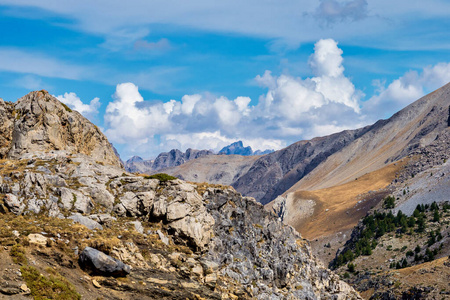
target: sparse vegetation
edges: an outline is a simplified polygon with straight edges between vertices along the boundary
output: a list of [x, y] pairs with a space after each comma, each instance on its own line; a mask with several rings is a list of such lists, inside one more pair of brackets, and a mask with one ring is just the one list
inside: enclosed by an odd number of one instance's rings
[[27, 260], [25, 256], [25, 251], [24, 247], [20, 244], [16, 244], [11, 248], [10, 253], [10, 255], [14, 263], [18, 264], [23, 265], [27, 264]]
[[81, 299], [81, 296], [76, 291], [73, 285], [69, 282], [62, 276], [55, 271], [50, 268], [46, 271], [52, 274], [48, 278], [44, 276], [35, 268], [31, 266], [22, 266], [21, 269], [22, 276], [27, 284], [31, 291], [31, 295], [37, 300], [42, 299], [59, 299], [64, 300]]
[[161, 182], [164, 182], [177, 179], [176, 177], [163, 173], [159, 173], [157, 174], [146, 176], [143, 177], [146, 179], [157, 179]]
[[71, 109], [65, 104], [61, 102], [62, 105], [67, 112], [72, 112], [72, 109]]
[[[412, 216], [408, 217], [400, 211], [394, 216], [391, 211], [387, 212], [376, 212], [363, 218], [357, 240], [352, 240], [346, 245], [346, 249], [336, 257], [330, 265], [335, 268], [345, 265], [361, 255], [367, 256], [372, 254], [372, 250], [375, 249], [378, 243], [378, 239], [387, 233], [395, 232], [398, 239], [404, 234], [412, 235], [414, 231], [420, 233], [425, 232], [427, 220], [426, 212], [433, 212], [433, 216], [429, 221], [440, 220], [439, 207], [434, 201], [431, 205], [418, 205]], [[415, 261], [423, 260], [428, 261], [433, 260], [435, 256], [439, 252], [438, 247], [431, 251], [428, 247], [424, 256], [420, 256], [421, 248], [418, 244], [413, 251], [407, 251], [404, 260], [391, 263], [391, 268], [403, 268], [408, 265], [408, 257], [414, 256]], [[439, 229], [430, 231], [427, 246], [430, 247], [443, 238]], [[383, 204], [387, 208], [393, 205], [394, 198], [390, 196], [385, 199]], [[407, 250], [407, 246], [401, 246], [403, 247], [394, 249], [394, 251], [403, 252]], [[392, 245], [388, 245], [385, 250], [392, 251]], [[441, 207], [445, 209], [447, 202]]]
[[395, 198], [393, 196], [389, 196], [384, 199], [384, 203], [383, 207], [387, 209], [391, 209], [395, 207]]

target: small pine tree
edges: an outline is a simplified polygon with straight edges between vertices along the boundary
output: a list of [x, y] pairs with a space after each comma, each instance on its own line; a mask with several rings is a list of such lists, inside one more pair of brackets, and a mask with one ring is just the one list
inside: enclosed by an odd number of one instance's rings
[[436, 208], [436, 210], [434, 210], [433, 218], [433, 222], [438, 222], [440, 221], [440, 217], [439, 212]]
[[346, 266], [348, 267], [348, 271], [352, 273], [356, 272], [355, 271], [355, 265], [352, 263], [350, 263]]

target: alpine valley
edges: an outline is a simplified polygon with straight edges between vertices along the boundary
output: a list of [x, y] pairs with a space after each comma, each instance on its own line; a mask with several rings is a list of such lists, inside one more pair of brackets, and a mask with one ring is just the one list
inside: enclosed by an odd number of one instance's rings
[[71, 299], [206, 299], [444, 299], [450, 296], [450, 161], [450, 83], [402, 109], [390, 118], [362, 128], [297, 142], [281, 150], [268, 153], [254, 152], [238, 142], [224, 149], [221, 156], [206, 150], [170, 151], [149, 162], [136, 157], [124, 164], [101, 131], [80, 114], [60, 102], [44, 90], [32, 92], [13, 103], [0, 101], [0, 298]]

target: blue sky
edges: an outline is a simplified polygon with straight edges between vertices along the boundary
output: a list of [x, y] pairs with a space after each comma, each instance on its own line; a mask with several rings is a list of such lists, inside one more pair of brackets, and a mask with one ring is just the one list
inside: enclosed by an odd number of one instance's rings
[[417, 1], [393, 0], [252, 1], [147, 1], [141, 0], [119, 1], [62, 1], [0, 0], [0, 97], [8, 101], [14, 101], [33, 90], [45, 89], [101, 127], [125, 160], [135, 154], [148, 159], [173, 148], [184, 150], [189, 147], [216, 150], [239, 139], [256, 149], [279, 149], [299, 140], [359, 127], [389, 116], [418, 98], [450, 81], [450, 2], [445, 0]]

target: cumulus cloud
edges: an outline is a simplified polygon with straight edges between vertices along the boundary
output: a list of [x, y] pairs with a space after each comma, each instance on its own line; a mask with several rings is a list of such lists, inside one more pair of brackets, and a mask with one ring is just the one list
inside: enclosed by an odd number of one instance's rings
[[386, 88], [385, 81], [374, 81], [374, 85], [378, 86], [378, 92], [364, 103], [364, 112], [374, 120], [381, 117], [388, 117], [393, 113], [399, 110], [433, 90], [438, 88], [446, 83], [450, 82], [450, 63], [445, 63], [441, 62], [433, 66], [428, 66], [420, 71], [413, 70], [409, 71], [402, 76], [391, 82]]
[[368, 5], [367, 0], [338, 1], [334, 0], [322, 0], [316, 10], [314, 16], [322, 22], [328, 25], [338, 22], [348, 21], [356, 21], [364, 19], [368, 16]]
[[[442, 63], [427, 67], [420, 71], [410, 71], [386, 86], [385, 82], [377, 81], [378, 89], [368, 101], [363, 101], [365, 96], [345, 75], [343, 53], [335, 40], [324, 39], [315, 43], [314, 52], [309, 58], [308, 63], [313, 76], [305, 78], [294, 77], [286, 74], [275, 75], [269, 70], [255, 77], [255, 81], [267, 91], [254, 101], [248, 97], [240, 96], [232, 99], [207, 93], [185, 95], [178, 100], [174, 99], [166, 101], [145, 101], [139, 92], [138, 87], [132, 83], [124, 83], [117, 85], [116, 91], [106, 110], [105, 118], [106, 134], [113, 143], [126, 144], [123, 156], [139, 155], [147, 157], [155, 156], [161, 152], [176, 148], [183, 150], [190, 148], [217, 150], [240, 139], [255, 150], [279, 149], [297, 141], [325, 135], [344, 130], [357, 128], [372, 122], [381, 117], [388, 117], [425, 93], [450, 81], [450, 63]], [[74, 105], [78, 102], [66, 96], [66, 100]]]
[[72, 93], [66, 93], [63, 95], [56, 96], [57, 99], [71, 108], [77, 111], [86, 117], [91, 117], [97, 114], [98, 114], [98, 109], [101, 105], [98, 97], [96, 97], [89, 102], [91, 103], [87, 104], [83, 103], [81, 100], [75, 93], [71, 92]]
[[253, 104], [249, 97], [241, 96], [231, 99], [206, 93], [202, 94], [185, 95], [179, 100], [172, 99], [166, 102], [144, 101], [135, 84], [131, 83], [119, 84], [111, 102], [106, 109], [105, 121], [107, 128], [106, 133], [113, 143], [126, 143], [130, 145], [127, 155], [135, 154], [140, 151], [149, 151], [152, 156], [175, 147], [184, 150], [190, 147], [194, 148], [220, 150], [220, 148], [233, 142], [240, 140], [254, 149], [279, 149], [295, 141], [359, 126], [363, 123], [360, 111], [360, 100], [363, 95], [344, 74], [342, 51], [333, 39], [325, 39], [317, 42], [313, 53], [309, 59], [309, 66], [315, 76], [303, 79], [282, 74], [277, 76], [268, 71], [261, 75], [256, 76], [255, 81], [268, 91]]

